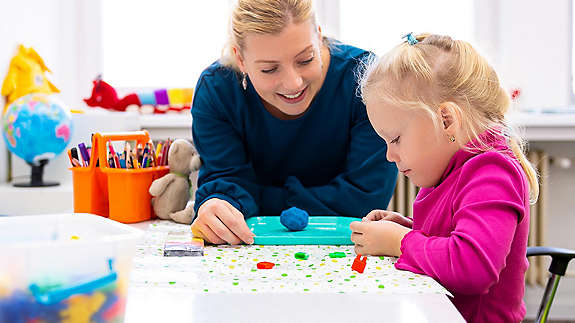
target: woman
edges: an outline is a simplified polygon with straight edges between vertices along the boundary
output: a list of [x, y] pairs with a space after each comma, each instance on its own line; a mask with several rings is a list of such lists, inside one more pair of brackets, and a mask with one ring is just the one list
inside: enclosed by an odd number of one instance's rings
[[386, 146], [370, 125], [364, 105], [356, 94], [357, 82], [355, 74], [360, 63], [370, 54], [363, 50], [324, 39], [316, 22], [311, 0], [239, 0], [232, 14], [229, 44], [222, 58], [207, 68], [199, 78], [192, 107], [194, 143], [204, 163], [199, 174], [195, 208], [197, 216], [191, 227], [194, 233], [215, 244], [253, 243], [253, 235], [246, 225], [245, 218], [256, 215], [279, 215], [281, 211], [293, 206], [306, 210], [311, 215], [341, 215], [361, 217], [376, 208], [386, 208], [394, 189], [398, 169], [386, 160]]

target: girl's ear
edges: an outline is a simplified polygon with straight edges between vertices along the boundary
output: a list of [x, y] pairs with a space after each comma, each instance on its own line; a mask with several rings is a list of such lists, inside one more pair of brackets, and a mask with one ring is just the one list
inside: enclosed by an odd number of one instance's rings
[[439, 112], [441, 122], [443, 131], [449, 136], [455, 136], [458, 132], [461, 126], [461, 109], [456, 103], [452, 102], [445, 102], [440, 104], [438, 112]]
[[238, 48], [234, 46], [232, 48], [236, 62], [237, 65], [242, 73], [246, 73], [246, 69], [245, 66], [244, 61]]

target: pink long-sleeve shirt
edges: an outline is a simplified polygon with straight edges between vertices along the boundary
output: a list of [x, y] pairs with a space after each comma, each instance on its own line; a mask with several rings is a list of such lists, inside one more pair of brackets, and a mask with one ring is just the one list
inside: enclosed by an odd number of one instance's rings
[[436, 187], [421, 189], [413, 206], [413, 230], [404, 237], [401, 243], [402, 254], [395, 264], [396, 268], [424, 274], [434, 278], [454, 295], [452, 302], [468, 322], [520, 322], [525, 316], [524, 293], [524, 277], [527, 267], [526, 250], [529, 227], [529, 190], [526, 176], [520, 164], [510, 151], [504, 138], [495, 136], [482, 136], [495, 150], [477, 154], [462, 149], [455, 153]]

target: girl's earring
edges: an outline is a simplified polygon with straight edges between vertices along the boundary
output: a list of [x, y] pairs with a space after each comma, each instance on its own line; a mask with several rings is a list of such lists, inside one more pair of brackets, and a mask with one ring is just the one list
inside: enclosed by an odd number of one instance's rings
[[448, 139], [452, 142], [455, 142], [455, 138], [456, 137], [452, 136]]
[[247, 74], [245, 73], [243, 73], [242, 84], [243, 90], [246, 90], [247, 88]]

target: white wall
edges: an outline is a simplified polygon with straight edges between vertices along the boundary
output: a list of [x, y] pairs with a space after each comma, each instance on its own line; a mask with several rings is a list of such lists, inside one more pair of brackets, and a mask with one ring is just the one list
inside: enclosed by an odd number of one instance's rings
[[[98, 1], [80, 0], [0, 0], [0, 78], [3, 79], [7, 72], [10, 60], [14, 54], [18, 44], [33, 47], [42, 57], [53, 73], [49, 76], [53, 82], [61, 91], [60, 98], [70, 109], [77, 109], [83, 107], [82, 98], [90, 95], [91, 81], [100, 70], [99, 51], [100, 37], [85, 38], [86, 34], [98, 36], [99, 10]], [[3, 138], [0, 142], [0, 182], [6, 182], [8, 173], [8, 159]], [[53, 177], [59, 178], [63, 173], [60, 169], [65, 163], [65, 158], [60, 156], [55, 160], [50, 162], [47, 171], [51, 172]], [[28, 166], [16, 167], [13, 175], [18, 176], [29, 174]], [[13, 156], [14, 164], [18, 165], [22, 162]]]
[[514, 0], [500, 1], [499, 40], [499, 59], [498, 66], [508, 85], [522, 88], [521, 101], [524, 108], [552, 107], [563, 106], [571, 104], [571, 42], [571, 1], [567, 0], [546, 1], [530, 0], [526, 1]]

